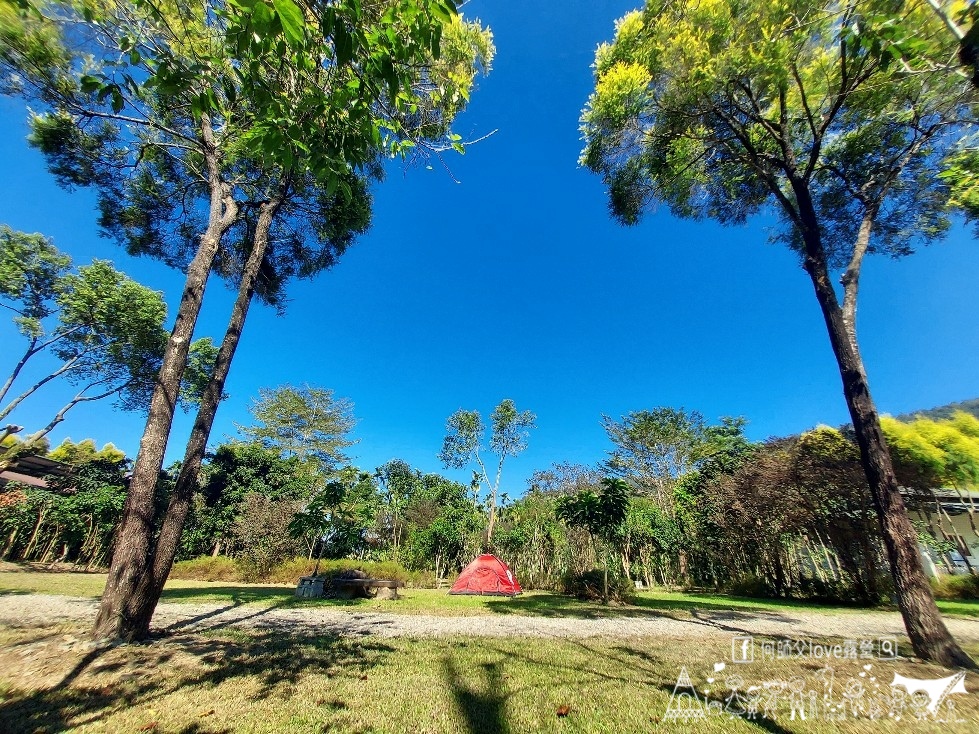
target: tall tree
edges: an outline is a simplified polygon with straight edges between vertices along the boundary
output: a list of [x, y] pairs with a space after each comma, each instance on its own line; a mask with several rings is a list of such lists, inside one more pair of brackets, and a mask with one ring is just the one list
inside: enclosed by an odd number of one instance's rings
[[[103, 226], [133, 249], [187, 267], [188, 278], [137, 459], [119, 547], [122, 554], [111, 575], [94, 634], [131, 637], [146, 633], [126, 620], [146, 619], [146, 588], [137, 589], [150, 552], [147, 508], [169, 435], [175, 392], [209, 272], [214, 266], [240, 277], [239, 294], [187, 452], [191, 457], [166, 536], [179, 535], [180, 518], [253, 293], [262, 288], [276, 296], [287, 277], [308, 276], [333, 264], [341, 253], [328, 229], [362, 231], [364, 226], [335, 217], [329, 200], [339, 193], [345, 203], [364, 198], [363, 172], [374, 175], [379, 154], [434, 153], [463, 146], [448, 125], [466, 103], [475, 74], [489, 65], [493, 47], [487, 31], [459, 19], [453, 0], [314, 3], [270, 2], [157, 5], [135, 0], [129, 3], [87, 5], [80, 14], [57, 2], [16, 3], [27, 7], [0, 37], [0, 58], [51, 111], [35, 120], [35, 141], [49, 157], [53, 171], [67, 183], [97, 185], [101, 193]], [[62, 44], [57, 29], [90, 26], [94, 33], [65, 35], [72, 40], [95, 39], [94, 59], [112, 59], [100, 65], [71, 63], [90, 49]], [[312, 233], [329, 246], [309, 249], [300, 230], [311, 223]], [[275, 256], [276, 221], [292, 223]], [[239, 247], [222, 247], [222, 239], [240, 225]], [[158, 573], [149, 587], [162, 586]]]
[[446, 432], [439, 458], [445, 466], [460, 469], [474, 462], [479, 466], [478, 479], [486, 488], [490, 514], [486, 534], [486, 545], [491, 546], [494, 527], [496, 522], [498, 495], [503, 466], [507, 457], [517, 455], [526, 449], [530, 430], [536, 427], [536, 416], [530, 411], [518, 411], [512, 399], [504, 399], [490, 415], [491, 427], [489, 450], [498, 457], [495, 478], [492, 482], [481, 454], [486, 448], [483, 444], [485, 437], [485, 426], [479, 412], [460, 409], [447, 418]]
[[407, 462], [399, 459], [392, 459], [376, 469], [374, 476], [379, 486], [381, 498], [381, 507], [378, 519], [379, 529], [388, 535], [393, 560], [398, 561], [406, 530], [405, 511], [408, 505], [422, 488], [422, 475], [420, 471], [412, 468]]
[[[602, 424], [615, 447], [606, 463], [607, 470], [619, 476], [629, 478], [642, 493], [655, 497], [663, 511], [673, 514], [673, 487], [680, 477], [696, 469], [713, 451], [712, 437], [716, 429], [708, 425], [699, 412], [660, 406], [652, 410], [633, 411], [619, 421], [603, 415]], [[733, 421], [737, 428], [742, 424]]]
[[[64, 420], [69, 410], [78, 405], [116, 395], [122, 408], [137, 409], [146, 405], [166, 337], [164, 329], [166, 307], [161, 294], [135, 282], [107, 261], [96, 260], [71, 272], [71, 258], [57, 250], [50, 240], [39, 234], [25, 234], [0, 225], [0, 306], [14, 314], [14, 323], [26, 343], [19, 355], [9, 352], [16, 360], [0, 389], [0, 401], [13, 396], [6, 404], [0, 403], [0, 420], [4, 419], [46, 385], [55, 380], [66, 380], [80, 389], [44, 426], [25, 438], [27, 444], [38, 441]], [[47, 356], [40, 371], [23, 371]], [[26, 385], [23, 378], [33, 374]]]
[[256, 424], [238, 427], [241, 433], [268, 448], [275, 449], [285, 457], [294, 457], [301, 463], [311, 463], [321, 474], [328, 474], [349, 458], [342, 452], [356, 443], [348, 437], [356, 422], [353, 413], [353, 403], [348, 399], [335, 397], [332, 390], [305, 385], [301, 388], [287, 385], [272, 389], [263, 388], [249, 410]]
[[[582, 116], [586, 144], [581, 160], [607, 182], [613, 215], [625, 224], [637, 223], [650, 203], [664, 201], [676, 215], [739, 223], [761, 210], [776, 212], [785, 224], [777, 238], [797, 252], [813, 286], [838, 365], [864, 468], [882, 527], [899, 605], [916, 655], [950, 665], [974, 665], [947, 632], [918, 559], [916, 534], [905, 509], [859, 351], [856, 330], [857, 297], [862, 265], [867, 254], [907, 255], [919, 243], [935, 240], [945, 229], [946, 188], [930, 173], [962, 137], [973, 96], [968, 81], [918, 57], [904, 57], [899, 48], [869, 47], [855, 40], [852, 30], [892, 9], [886, 0], [851, 0], [846, 2], [730, 0], [708, 3], [654, 0], [618, 21], [615, 42], [601, 46], [596, 55], [596, 87]], [[906, 13], [946, 59], [956, 50], [931, 9], [910, 6]]]
[[[585, 490], [574, 495], [566, 495], [558, 498], [555, 508], [556, 516], [570, 525], [586, 529], [593, 543], [596, 537], [610, 543], [626, 520], [630, 502], [630, 490], [628, 485], [621, 477], [603, 478], [599, 491]], [[608, 561], [606, 557], [603, 563], [603, 596], [605, 603], [609, 601], [608, 586]]]

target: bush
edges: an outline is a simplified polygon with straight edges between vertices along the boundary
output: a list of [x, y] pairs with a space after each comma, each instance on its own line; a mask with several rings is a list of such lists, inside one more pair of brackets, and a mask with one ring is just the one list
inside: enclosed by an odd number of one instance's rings
[[[288, 559], [263, 572], [254, 564], [247, 559], [233, 559], [222, 556], [213, 557], [207, 556], [175, 563], [170, 578], [207, 581], [275, 583], [296, 584], [302, 576], [312, 575], [317, 561], [302, 557]], [[428, 571], [407, 572], [400, 564], [390, 561], [374, 562], [351, 559], [321, 559], [317, 574], [330, 579], [343, 571], [361, 570], [371, 578], [397, 580], [418, 588], [435, 588], [434, 572]]]
[[[584, 600], [597, 601], [603, 600], [605, 571], [601, 569], [591, 569], [580, 573], [567, 573], [562, 577], [560, 587], [561, 593], [574, 596]], [[610, 570], [608, 576], [608, 589], [609, 601], [627, 602], [635, 598], [635, 585], [630, 579]]]
[[845, 574], [841, 578], [824, 581], [817, 578], [803, 577], [792, 587], [779, 594], [772, 584], [764, 579], [754, 576], [744, 577], [728, 585], [726, 590], [729, 595], [753, 598], [785, 598], [817, 603], [869, 606], [880, 603], [888, 597], [890, 588], [887, 578], [878, 578], [879, 599], [867, 599], [859, 590], [851, 577]]
[[[400, 564], [389, 561], [376, 562], [353, 559], [320, 559], [316, 575], [327, 578], [332, 578], [343, 571], [356, 570], [364, 571], [369, 578], [394, 580], [406, 582], [410, 575]], [[297, 583], [300, 577], [312, 574], [317, 565], [316, 560], [302, 557], [298, 557], [283, 562], [277, 565], [261, 578], [262, 581], [274, 583]]]
[[968, 574], [962, 575], [945, 575], [934, 577], [930, 580], [935, 597], [944, 600], [979, 600], [979, 576]]
[[437, 579], [434, 571], [430, 570], [415, 570], [408, 572], [406, 583], [408, 587], [415, 588], [434, 589], [437, 585]]
[[775, 592], [765, 580], [754, 576], [744, 577], [732, 582], [727, 586], [726, 591], [729, 595], [753, 598], [776, 598], [777, 596]]
[[169, 578], [206, 581], [219, 581], [230, 582], [243, 580], [242, 572], [237, 563], [233, 559], [223, 556], [206, 556], [174, 563]]

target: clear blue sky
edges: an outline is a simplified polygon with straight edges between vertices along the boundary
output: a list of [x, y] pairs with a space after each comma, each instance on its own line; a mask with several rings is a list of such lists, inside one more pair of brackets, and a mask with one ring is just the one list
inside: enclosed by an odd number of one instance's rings
[[[507, 396], [539, 417], [528, 451], [507, 464], [502, 487], [512, 495], [523, 493], [530, 472], [560, 461], [598, 463], [610, 448], [599, 419], [664, 405], [699, 410], [712, 422], [724, 415], [745, 416], [751, 439], [796, 433], [821, 423], [837, 425], [848, 420], [838, 375], [810, 283], [789, 251], [768, 243], [765, 220], [737, 229], [673, 219], [665, 211], [628, 230], [610, 222], [601, 181], [578, 166], [578, 115], [590, 91], [594, 48], [612, 35], [613, 21], [637, 4], [624, 0], [518, 3], [473, 0], [464, 11], [493, 27], [498, 53], [492, 74], [482, 80], [457, 130], [465, 136], [495, 135], [446, 161], [459, 184], [441, 168], [392, 169], [376, 191], [374, 226], [330, 273], [293, 286], [285, 318], [257, 306], [249, 317], [211, 443], [235, 433], [258, 389], [289, 383], [327, 387], [356, 403], [356, 464], [368, 470], [396, 456], [425, 471], [442, 471], [437, 458], [447, 416], [460, 407], [488, 412]], [[945, 241], [901, 261], [868, 260], [862, 282], [859, 333], [874, 396], [882, 412], [899, 413], [979, 396], [979, 328], [975, 295], [979, 254], [970, 231], [959, 229]], [[44, 232], [81, 264], [104, 257], [144, 284], [164, 291], [173, 312], [183, 276], [151, 260], [135, 260], [97, 235], [92, 195], [85, 191], [66, 193], [54, 187], [40, 157], [25, 145], [24, 107], [16, 100], [0, 99], [0, 221], [20, 230]], [[110, 441], [135, 456], [144, 419], [103, 406], [80, 406], [51, 437]], [[198, 335], [221, 337], [230, 307], [230, 291], [216, 279], [210, 283]], [[44, 424], [67, 396], [67, 389], [50, 389], [12, 417], [29, 428]], [[6, 374], [19, 343], [9, 322], [0, 325], [0, 372]], [[181, 456], [191, 420], [181, 415], [171, 437], [169, 460]], [[468, 482], [469, 471], [445, 473]]]

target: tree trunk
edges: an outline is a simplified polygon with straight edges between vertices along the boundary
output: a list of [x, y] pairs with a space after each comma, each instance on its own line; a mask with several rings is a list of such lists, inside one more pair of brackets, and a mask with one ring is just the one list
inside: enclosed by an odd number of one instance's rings
[[496, 491], [494, 490], [491, 494], [490, 516], [488, 522], [485, 547], [484, 552], [493, 552], [492, 538], [495, 527], [496, 519]]
[[19, 530], [16, 526], [11, 532], [6, 541], [2, 552], [0, 552], [0, 559], [6, 560], [14, 549]]
[[216, 358], [212, 375], [203, 395], [174, 490], [168, 504], [151, 562], [139, 582], [133, 606], [132, 634], [137, 639], [148, 638], [150, 623], [175, 557], [184, 525], [198, 481], [199, 472], [205, 453], [207, 441], [224, 391], [224, 387], [254, 293], [255, 285], [267, 247], [270, 227], [281, 200], [277, 199], [262, 206], [257, 225], [252, 249], [242, 273], [242, 278], [227, 329]]
[[[814, 212], [802, 210], [802, 219], [810, 225], [802, 229], [806, 256], [804, 266], [812, 281], [840, 372], [844, 394], [860, 451], [861, 460], [881, 526], [899, 606], [915, 655], [950, 667], [976, 667], [974, 662], [956, 643], [945, 626], [920, 561], [917, 536], [908, 516], [895, 474], [856, 342], [855, 332], [848, 331], [835, 291], [830, 281]], [[810, 202], [799, 196], [800, 206]]]
[[198, 250], [189, 267], [173, 330], [168, 341], [150, 405], [146, 426], [142, 437], [118, 531], [109, 572], [99, 611], [92, 632], [95, 640], [111, 638], [133, 639], [139, 630], [135, 625], [137, 612], [142, 606], [137, 596], [137, 588], [148, 567], [154, 520], [154, 494], [163, 462], [191, 340], [202, 303], [206, 283], [222, 237], [237, 217], [237, 207], [230, 194], [230, 189], [221, 181], [218, 156], [209, 122], [205, 117], [201, 126], [211, 191], [208, 227], [202, 236]]
[[32, 532], [24, 551], [20, 557], [24, 560], [29, 560], [29, 556], [34, 552], [39, 533], [42, 525], [45, 514], [45, 510], [43, 506], [39, 510], [38, 518]]

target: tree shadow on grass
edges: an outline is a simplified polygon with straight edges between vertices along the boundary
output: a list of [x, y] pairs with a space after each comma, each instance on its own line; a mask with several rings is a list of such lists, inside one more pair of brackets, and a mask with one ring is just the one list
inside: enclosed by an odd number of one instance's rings
[[[158, 704], [167, 697], [185, 692], [190, 700], [202, 692], [213, 692], [219, 685], [237, 679], [248, 692], [249, 700], [261, 700], [290, 691], [306, 675], [362, 677], [395, 649], [376, 640], [352, 640], [336, 636], [307, 637], [272, 631], [237, 633], [233, 639], [216, 639], [184, 634], [145, 644], [96, 649], [79, 656], [70, 670], [57, 683], [30, 691], [9, 690], [0, 706], [0, 732], [50, 734], [99, 721], [126, 709]], [[214, 732], [216, 728], [186, 721], [175, 724], [178, 732]]]
[[450, 690], [471, 734], [506, 734], [510, 731], [506, 716], [506, 704], [509, 694], [504, 693], [503, 674], [503, 663], [499, 661], [482, 663], [479, 667], [482, 671], [483, 684], [475, 686], [468, 682], [477, 676], [470, 674], [462, 675], [454, 662], [448, 656], [444, 660], [445, 678]]
[[219, 602], [228, 601], [236, 605], [259, 602], [276, 601], [284, 603], [294, 598], [294, 592], [290, 588], [279, 586], [207, 586], [180, 588], [165, 588], [161, 596], [161, 601], [180, 602], [189, 600]]
[[626, 618], [647, 619], [666, 618], [689, 622], [692, 617], [703, 622], [712, 619], [723, 621], [747, 620], [760, 617], [768, 620], [791, 624], [797, 621], [789, 611], [763, 607], [753, 608], [738, 604], [697, 600], [673, 599], [665, 600], [638, 596], [629, 603], [604, 605], [598, 602], [584, 601], [574, 597], [555, 594], [536, 594], [509, 598], [495, 598], [486, 602], [485, 607], [494, 613], [546, 617], [586, 619]]
[[628, 604], [606, 606], [599, 603], [580, 600], [574, 597], [555, 594], [536, 594], [525, 596], [494, 598], [485, 602], [486, 608], [494, 613], [531, 616], [586, 619], [598, 619], [614, 617], [660, 617], [664, 616], [661, 612]]

